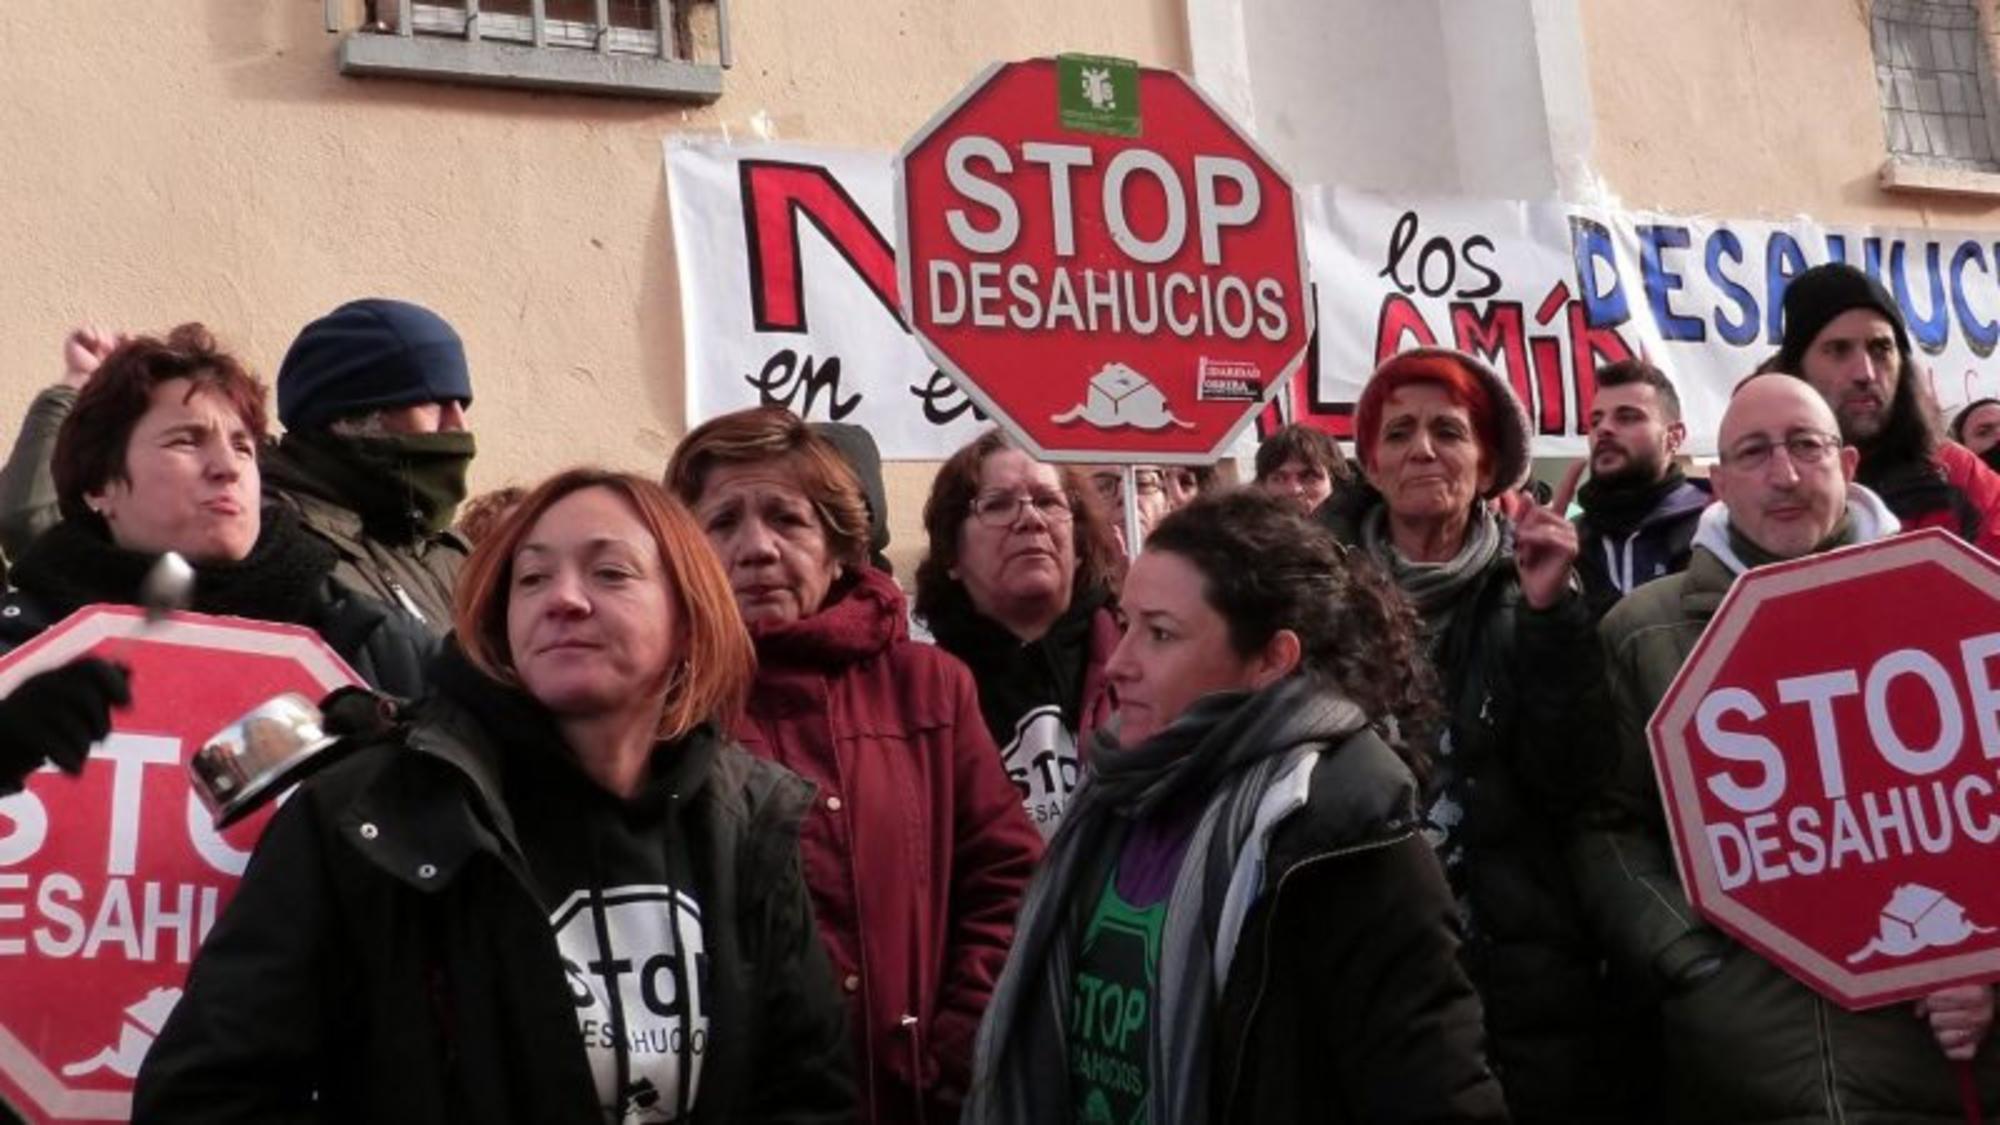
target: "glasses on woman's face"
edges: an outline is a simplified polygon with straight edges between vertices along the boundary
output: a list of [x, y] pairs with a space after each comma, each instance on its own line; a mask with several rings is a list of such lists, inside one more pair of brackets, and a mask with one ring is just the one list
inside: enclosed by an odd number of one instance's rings
[[1724, 454], [1723, 461], [1732, 468], [1744, 471], [1758, 471], [1768, 466], [1774, 453], [1781, 447], [1793, 465], [1809, 465], [1821, 463], [1842, 444], [1838, 436], [1822, 432], [1805, 430], [1793, 432], [1778, 442], [1762, 436], [1752, 436]]
[[1061, 493], [1040, 491], [1030, 492], [993, 491], [979, 494], [971, 501], [970, 510], [974, 518], [989, 527], [1008, 528], [1018, 523], [1025, 510], [1031, 508], [1045, 521], [1051, 523], [1067, 523], [1074, 516], [1069, 501]]
[[[1095, 491], [1107, 504], [1116, 505], [1122, 503], [1124, 474], [1120, 469], [1094, 471], [1089, 479]], [[1144, 500], [1162, 494], [1164, 487], [1164, 478], [1157, 468], [1140, 468], [1135, 471], [1134, 476], [1136, 495]]]

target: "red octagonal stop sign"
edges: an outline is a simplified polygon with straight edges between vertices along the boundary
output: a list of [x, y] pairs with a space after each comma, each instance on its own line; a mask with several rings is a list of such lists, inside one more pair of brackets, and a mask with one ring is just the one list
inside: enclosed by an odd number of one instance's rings
[[1057, 460], [1197, 462], [1215, 460], [1303, 360], [1312, 327], [1300, 221], [1291, 186], [1277, 166], [1189, 81], [1170, 71], [1136, 68], [1121, 60], [1067, 57], [995, 65], [911, 139], [898, 160], [899, 265], [905, 318], [930, 355], [975, 401], [1039, 456]]
[[0, 660], [0, 697], [26, 677], [89, 653], [122, 662], [132, 669], [133, 706], [114, 715], [114, 729], [74, 779], [48, 768], [31, 776], [24, 792], [0, 801], [0, 1100], [33, 1122], [126, 1120], [138, 1065], [177, 999], [194, 952], [234, 890], [269, 810], [217, 832], [190, 785], [185, 764], [205, 739], [273, 695], [297, 691], [315, 700], [337, 687], [360, 682], [350, 668], [308, 628], [181, 613], [149, 629], [137, 609], [95, 605], [81, 610]]
[[2000, 564], [1941, 530], [1926, 531], [1751, 571], [1736, 582], [1652, 718], [1649, 735], [1684, 886], [1704, 916], [1825, 995], [1855, 1009], [1917, 996], [1950, 985], [2000, 977], [2000, 713]]

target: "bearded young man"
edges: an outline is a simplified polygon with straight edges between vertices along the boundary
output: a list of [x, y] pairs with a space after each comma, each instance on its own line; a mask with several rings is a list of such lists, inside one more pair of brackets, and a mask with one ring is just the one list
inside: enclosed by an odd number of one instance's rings
[[1953, 532], [1990, 554], [2000, 554], [2000, 477], [1963, 446], [1944, 437], [1912, 352], [1902, 311], [1880, 282], [1850, 265], [1830, 263], [1807, 270], [1788, 285], [1783, 299], [1784, 333], [1774, 368], [1804, 379], [1834, 411], [1843, 440], [1860, 452], [1856, 480], [1876, 492], [1907, 528], [1938, 526]]
[[1576, 567], [1592, 615], [1599, 618], [1636, 587], [1686, 568], [1700, 514], [1712, 498], [1704, 485], [1689, 480], [1674, 459], [1686, 436], [1678, 393], [1663, 371], [1642, 360], [1628, 360], [1598, 370], [1596, 394], [1590, 414], [1590, 478], [1576, 495], [1583, 512], [1577, 519], [1579, 550]]

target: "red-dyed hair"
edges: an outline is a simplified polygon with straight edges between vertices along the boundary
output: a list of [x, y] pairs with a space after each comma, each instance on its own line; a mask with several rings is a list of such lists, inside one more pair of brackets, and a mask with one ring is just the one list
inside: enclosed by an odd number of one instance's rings
[[[574, 468], [556, 475], [533, 489], [474, 549], [457, 582], [453, 619], [457, 642], [471, 664], [488, 677], [518, 689], [522, 684], [514, 666], [506, 628], [514, 557], [540, 516], [565, 497], [590, 488], [604, 488], [625, 500], [658, 547], [667, 586], [685, 624], [678, 651], [685, 664], [684, 677], [667, 698], [657, 732], [661, 739], [676, 739], [704, 721], [723, 722], [741, 708], [754, 675], [755, 658], [751, 640], [740, 618], [732, 591], [708, 541], [687, 509], [660, 485], [633, 474], [594, 468]], [[668, 669], [659, 688], [675, 680], [675, 671]]]
[[172, 379], [188, 380], [187, 398], [202, 392], [212, 393], [232, 406], [260, 447], [268, 438], [267, 389], [235, 356], [221, 349], [212, 333], [201, 323], [191, 322], [174, 327], [165, 337], [137, 336], [116, 347], [102, 362], [82, 388], [75, 405], [58, 431], [51, 466], [60, 512], [68, 519], [96, 519], [84, 499], [115, 481], [128, 481], [127, 450], [132, 432], [151, 407], [151, 395], [158, 385]]
[[1480, 446], [1480, 467], [1490, 464], [1500, 443], [1498, 408], [1483, 378], [1460, 362], [1442, 354], [1418, 354], [1393, 357], [1384, 363], [1369, 380], [1355, 409], [1355, 441], [1357, 457], [1364, 469], [1372, 470], [1374, 449], [1380, 434], [1384, 402], [1395, 389], [1412, 384], [1429, 383], [1440, 387], [1451, 402], [1466, 410]]

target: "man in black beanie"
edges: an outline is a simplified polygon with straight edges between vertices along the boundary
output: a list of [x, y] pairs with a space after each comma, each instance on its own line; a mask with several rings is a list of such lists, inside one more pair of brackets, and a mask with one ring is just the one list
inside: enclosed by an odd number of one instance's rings
[[307, 325], [289, 348], [276, 379], [279, 418], [287, 432], [261, 459], [266, 498], [295, 509], [305, 526], [339, 552], [336, 580], [408, 613], [440, 636], [450, 628], [453, 584], [468, 548], [450, 529], [476, 448], [464, 418], [473, 396], [462, 342], [450, 325], [428, 309], [399, 300], [367, 299], [350, 302]]
[[1951, 531], [2000, 558], [2000, 477], [1962, 446], [1945, 438], [1912, 354], [1901, 310], [1878, 280], [1845, 263], [1830, 263], [1809, 269], [1790, 283], [1783, 298], [1784, 336], [1773, 367], [1809, 382], [1835, 412], [1844, 441], [1861, 451], [1856, 480], [1878, 494], [1906, 529], [1936, 525]]

